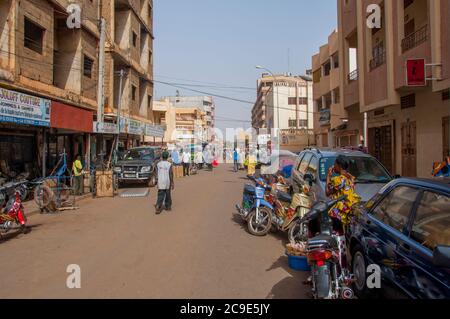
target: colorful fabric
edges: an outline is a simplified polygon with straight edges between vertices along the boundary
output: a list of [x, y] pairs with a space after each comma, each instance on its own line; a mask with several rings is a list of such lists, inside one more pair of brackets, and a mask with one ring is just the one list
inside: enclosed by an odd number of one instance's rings
[[347, 175], [342, 175], [336, 176], [331, 178], [332, 199], [336, 199], [343, 196], [346, 196], [346, 199], [337, 203], [329, 212], [330, 216], [339, 219], [343, 224], [345, 226], [349, 224], [351, 219], [352, 213], [352, 207], [361, 201], [361, 197], [355, 192], [354, 181], [354, 177], [349, 174]]

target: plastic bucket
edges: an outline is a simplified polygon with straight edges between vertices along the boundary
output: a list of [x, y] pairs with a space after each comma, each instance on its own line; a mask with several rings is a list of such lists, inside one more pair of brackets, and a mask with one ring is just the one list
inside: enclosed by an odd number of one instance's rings
[[288, 258], [289, 267], [294, 270], [299, 271], [310, 271], [311, 269], [308, 263], [307, 257], [305, 256], [298, 256], [288, 255], [287, 254]]

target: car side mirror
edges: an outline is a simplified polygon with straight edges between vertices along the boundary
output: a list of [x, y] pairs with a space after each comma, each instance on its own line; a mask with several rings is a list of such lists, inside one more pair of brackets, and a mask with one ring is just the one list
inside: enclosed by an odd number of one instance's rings
[[304, 176], [304, 181], [308, 183], [310, 187], [316, 182], [315, 177], [310, 173], [306, 173]]
[[433, 257], [433, 262], [434, 266], [442, 268], [446, 268], [449, 269], [450, 267], [450, 246], [439, 246], [434, 250]]

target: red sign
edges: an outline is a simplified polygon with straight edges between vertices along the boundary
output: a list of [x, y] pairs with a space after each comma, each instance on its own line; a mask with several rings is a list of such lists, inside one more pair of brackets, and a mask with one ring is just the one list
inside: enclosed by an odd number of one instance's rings
[[54, 128], [67, 129], [77, 132], [93, 133], [93, 112], [91, 111], [64, 104], [56, 101], [52, 101], [52, 107], [50, 127]]
[[407, 86], [426, 86], [426, 77], [425, 70], [426, 66], [425, 63], [425, 59], [410, 59], [408, 60], [407, 61]]

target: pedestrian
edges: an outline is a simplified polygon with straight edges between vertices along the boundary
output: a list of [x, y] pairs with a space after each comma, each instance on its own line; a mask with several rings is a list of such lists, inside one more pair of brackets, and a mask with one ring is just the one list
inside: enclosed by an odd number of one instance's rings
[[73, 163], [72, 167], [73, 179], [74, 193], [77, 197], [83, 194], [84, 183], [83, 182], [83, 167], [81, 161], [81, 157], [78, 153], [75, 157], [75, 161]]
[[158, 189], [157, 202], [155, 206], [156, 214], [160, 214], [162, 211], [164, 203], [164, 209], [171, 212], [172, 206], [172, 202], [171, 191], [174, 190], [174, 183], [172, 165], [168, 160], [169, 156], [169, 152], [163, 152], [162, 156], [162, 160], [157, 165], [158, 183], [157, 185]]
[[189, 172], [191, 160], [191, 154], [186, 148], [183, 152], [182, 156], [183, 172], [183, 176], [189, 176]]
[[195, 164], [199, 167], [197, 168], [201, 169], [203, 168], [203, 164], [204, 160], [202, 151], [200, 150], [202, 149], [199, 149], [196, 154], [195, 159]]
[[238, 165], [239, 153], [237, 149], [235, 147], [233, 154], [234, 168], [234, 172], [237, 172], [238, 170]]
[[176, 166], [180, 165], [180, 155], [178, 149], [175, 147], [172, 152], [171, 155], [172, 161], [175, 167]]
[[238, 153], [238, 158], [239, 170], [242, 170], [244, 166], [245, 156], [243, 151], [241, 149]]

